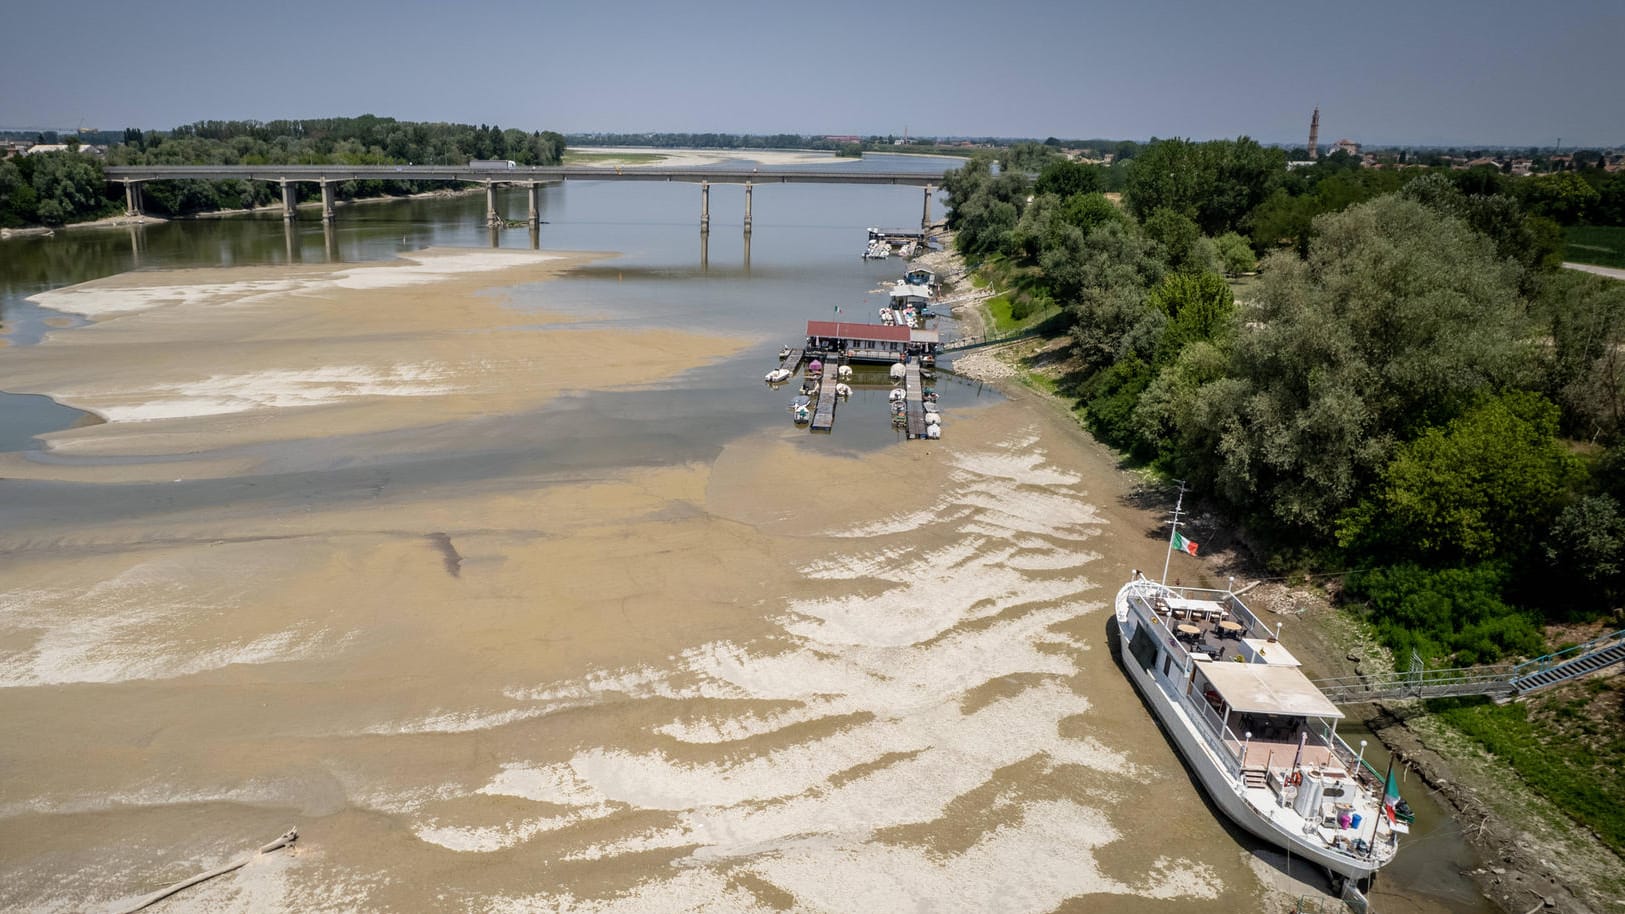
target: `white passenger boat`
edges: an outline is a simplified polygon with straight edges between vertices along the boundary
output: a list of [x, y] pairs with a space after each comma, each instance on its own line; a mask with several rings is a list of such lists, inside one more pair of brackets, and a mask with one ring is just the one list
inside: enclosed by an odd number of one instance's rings
[[1351, 880], [1361, 892], [1397, 852], [1398, 836], [1409, 831], [1394, 810], [1400, 800], [1391, 768], [1385, 778], [1362, 759], [1335, 731], [1343, 715], [1302, 672], [1297, 661], [1271, 630], [1231, 591], [1169, 586], [1136, 574], [1116, 595], [1115, 610], [1125, 670], [1214, 804], [1246, 831], [1328, 871], [1339, 894]]
[[792, 375], [792, 370], [785, 368], [777, 368], [767, 373], [764, 378], [767, 383], [772, 384], [781, 383], [788, 380]]

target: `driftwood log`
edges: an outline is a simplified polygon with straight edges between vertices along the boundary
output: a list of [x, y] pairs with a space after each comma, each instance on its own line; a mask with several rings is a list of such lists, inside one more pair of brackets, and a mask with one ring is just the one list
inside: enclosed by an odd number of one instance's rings
[[297, 840], [298, 833], [296, 828], [291, 828], [275, 840], [259, 848], [257, 852], [246, 856], [236, 861], [194, 876], [139, 899], [127, 907], [119, 909], [115, 914], [132, 914], [187, 888], [240, 868], [244, 866], [259, 856], [290, 846]]

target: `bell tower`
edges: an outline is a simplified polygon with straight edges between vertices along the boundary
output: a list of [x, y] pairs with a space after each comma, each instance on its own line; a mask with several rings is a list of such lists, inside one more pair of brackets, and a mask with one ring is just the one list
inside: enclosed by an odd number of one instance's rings
[[1308, 140], [1308, 158], [1311, 160], [1318, 160], [1318, 144], [1319, 112], [1317, 106], [1313, 111]]

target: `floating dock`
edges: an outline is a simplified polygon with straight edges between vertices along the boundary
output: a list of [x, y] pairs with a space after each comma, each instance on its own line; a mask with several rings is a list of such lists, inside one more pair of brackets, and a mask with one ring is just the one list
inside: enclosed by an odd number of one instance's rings
[[820, 380], [818, 398], [814, 415], [811, 421], [810, 431], [829, 433], [833, 428], [836, 399], [835, 388], [838, 382], [836, 365], [826, 363], [824, 372]]
[[905, 386], [905, 403], [906, 433], [908, 438], [913, 439], [923, 438], [925, 434], [925, 425], [923, 403], [923, 391], [920, 361], [917, 356], [911, 356], [906, 363]]
[[781, 367], [785, 367], [794, 371], [798, 369], [804, 357], [804, 350], [800, 348], [792, 348], [788, 354], [780, 360]]

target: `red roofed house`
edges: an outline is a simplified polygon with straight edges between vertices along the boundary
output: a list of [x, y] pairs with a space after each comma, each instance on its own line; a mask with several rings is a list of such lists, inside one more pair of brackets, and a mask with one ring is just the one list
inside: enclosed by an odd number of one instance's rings
[[911, 354], [935, 353], [939, 337], [935, 330], [920, 330], [898, 325], [886, 325], [838, 321], [808, 321], [806, 350], [831, 355], [845, 354], [850, 360], [865, 361], [896, 362]]

